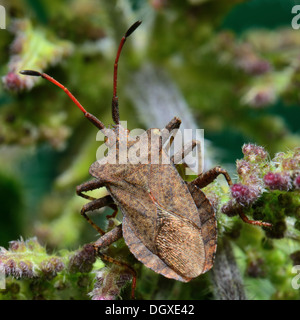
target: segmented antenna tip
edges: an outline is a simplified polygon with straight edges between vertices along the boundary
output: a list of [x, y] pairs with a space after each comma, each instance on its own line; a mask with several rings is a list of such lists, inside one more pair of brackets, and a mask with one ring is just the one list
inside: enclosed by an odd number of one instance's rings
[[129, 28], [125, 34], [125, 36], [126, 38], [130, 36], [139, 26], [139, 25], [143, 22], [139, 20], [137, 21]]
[[23, 70], [19, 72], [19, 73], [23, 75], [36, 76], [41, 76], [43, 75], [39, 72], [32, 70]]

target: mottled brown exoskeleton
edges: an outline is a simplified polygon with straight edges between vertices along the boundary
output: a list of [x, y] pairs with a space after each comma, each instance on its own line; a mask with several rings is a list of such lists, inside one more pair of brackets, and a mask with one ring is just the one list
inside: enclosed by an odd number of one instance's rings
[[[123, 264], [104, 255], [100, 250], [106, 247], [123, 236], [126, 243], [133, 255], [147, 267], [169, 278], [186, 282], [208, 271], [213, 266], [217, 243], [217, 225], [215, 213], [211, 204], [201, 189], [213, 181], [221, 174], [225, 177], [230, 186], [232, 183], [228, 173], [220, 167], [216, 167], [198, 176], [194, 181], [188, 182], [183, 180], [176, 169], [173, 156], [169, 164], [161, 161], [156, 165], [150, 162], [134, 164], [130, 163], [121, 164], [117, 156], [117, 164], [112, 164], [108, 159], [115, 157], [115, 150], [120, 151], [120, 139], [121, 133], [128, 136], [129, 132], [120, 125], [117, 92], [117, 72], [119, 57], [123, 46], [127, 38], [142, 22], [138, 21], [130, 27], [121, 41], [117, 54], [114, 67], [112, 114], [115, 124], [112, 129], [115, 134], [116, 139], [106, 138], [106, 145], [110, 148], [106, 157], [95, 162], [91, 165], [89, 172], [95, 178], [78, 186], [76, 190], [78, 195], [92, 201], [83, 206], [81, 213], [88, 221], [102, 236], [99, 240], [94, 243], [95, 249], [107, 260], [119, 264]], [[167, 141], [172, 130], [180, 128], [181, 120], [175, 116], [163, 129], [148, 129], [141, 138], [146, 138], [150, 144], [153, 139], [158, 138], [157, 149], [148, 147], [146, 157], [151, 158], [151, 153], [158, 152], [160, 161], [168, 156], [163, 147], [163, 141]], [[113, 216], [117, 214], [117, 207], [121, 210], [123, 217], [123, 223], [106, 233], [100, 228], [87, 216], [87, 212], [100, 208], [108, 206], [115, 210]], [[42, 77], [62, 88], [90, 121], [107, 136], [108, 131], [102, 122], [94, 116], [86, 111], [68, 89], [46, 74], [30, 70], [22, 70], [22, 74]], [[101, 187], [105, 187], [110, 195], [97, 199], [89, 196], [84, 193]], [[248, 220], [241, 211], [240, 215], [245, 222], [269, 227], [268, 223]], [[128, 141], [125, 147], [127, 161], [129, 151], [133, 149], [138, 141]], [[190, 151], [196, 146], [197, 142], [193, 141]], [[135, 286], [135, 276], [133, 282], [133, 290]]]

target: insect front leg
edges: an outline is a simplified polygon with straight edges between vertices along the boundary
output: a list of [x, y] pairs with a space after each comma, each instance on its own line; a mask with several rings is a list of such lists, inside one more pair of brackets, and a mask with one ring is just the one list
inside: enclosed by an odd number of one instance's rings
[[208, 171], [200, 174], [195, 180], [191, 181], [191, 185], [192, 184], [200, 188], [200, 189], [203, 188], [211, 183], [221, 174], [224, 176], [229, 186], [232, 186], [232, 181], [227, 171], [219, 166], [216, 166]]
[[[194, 180], [189, 183], [193, 186], [197, 186], [199, 189], [203, 188], [212, 182], [221, 174], [224, 176], [229, 186], [233, 185], [232, 181], [227, 171], [221, 167], [217, 166], [204, 173], [202, 173]], [[272, 226], [270, 223], [252, 220], [249, 220], [240, 207], [239, 209], [238, 207], [238, 213], [240, 217], [244, 222], [249, 224], [263, 226], [267, 227], [271, 227]]]

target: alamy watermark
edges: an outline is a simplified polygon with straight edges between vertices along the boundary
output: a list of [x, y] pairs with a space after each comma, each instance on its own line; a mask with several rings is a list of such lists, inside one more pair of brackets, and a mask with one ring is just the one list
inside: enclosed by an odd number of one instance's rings
[[4, 6], [0, 5], [0, 29], [6, 29], [6, 11]]
[[298, 290], [300, 287], [300, 265], [297, 265], [293, 266], [291, 271], [294, 275], [296, 272], [296, 276], [292, 278], [291, 285], [293, 289]]
[[2, 288], [2, 290], [6, 288], [5, 270], [4, 266], [1, 262], [0, 264], [0, 291]]
[[176, 164], [185, 163], [189, 169], [186, 169], [186, 175], [199, 174], [203, 171], [204, 161], [204, 129], [185, 129], [181, 130], [177, 129], [169, 130], [165, 129], [150, 129], [146, 130], [140, 129], [127, 130], [127, 121], [121, 121], [119, 125], [110, 129], [106, 128], [97, 132], [96, 140], [105, 142], [98, 148], [96, 157], [100, 165], [111, 164], [168, 164], [172, 163]]
[[296, 14], [293, 18], [291, 22], [291, 24], [292, 28], [296, 30], [300, 29], [300, 5], [294, 5], [291, 10], [292, 14]]

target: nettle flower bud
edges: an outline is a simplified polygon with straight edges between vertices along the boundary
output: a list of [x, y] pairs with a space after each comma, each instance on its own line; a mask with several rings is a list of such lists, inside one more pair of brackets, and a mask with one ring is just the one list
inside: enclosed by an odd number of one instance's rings
[[251, 170], [252, 170], [251, 166], [249, 162], [245, 160], [237, 160], [236, 164], [237, 166], [237, 172], [240, 176], [244, 177], [246, 175], [250, 174]]
[[65, 266], [61, 259], [56, 257], [51, 257], [53, 258], [47, 259], [42, 261], [39, 267], [40, 267], [40, 269], [46, 278], [50, 280], [50, 279], [54, 278], [57, 274], [59, 272], [63, 270]]
[[243, 203], [248, 202], [248, 200], [250, 192], [249, 188], [247, 186], [240, 184], [234, 184], [231, 189], [231, 191], [233, 198], [235, 198], [238, 202]]
[[285, 170], [295, 170], [299, 169], [299, 164], [300, 164], [299, 160], [295, 158], [296, 159], [291, 158], [293, 159], [288, 158], [290, 159], [283, 159], [282, 162], [282, 168]]
[[15, 241], [10, 241], [9, 244], [9, 250], [13, 252], [25, 252], [27, 250], [26, 245], [24, 241], [14, 240]]
[[33, 266], [32, 262], [27, 260], [23, 260], [25, 261], [20, 261], [18, 264], [18, 268], [20, 271], [20, 277], [27, 278], [32, 278], [34, 277], [34, 273]]
[[6, 276], [12, 276], [18, 279], [23, 278], [32, 278], [36, 277], [36, 273], [34, 272], [34, 268], [32, 263], [30, 261], [26, 260], [20, 261], [16, 261], [11, 258], [1, 263], [4, 268]]
[[96, 257], [95, 252], [93, 245], [89, 244], [85, 244], [82, 249], [77, 251], [73, 256], [71, 256], [69, 263], [69, 269], [71, 273], [81, 272], [83, 273], [87, 273], [91, 271], [93, 267], [94, 262], [96, 261]]
[[231, 188], [231, 193], [233, 198], [239, 203], [243, 205], [248, 205], [252, 203], [256, 200], [260, 193], [259, 189], [254, 186], [249, 186], [241, 184], [234, 184]]
[[244, 144], [242, 148], [242, 151], [245, 157], [245, 159], [251, 162], [260, 161], [258, 160], [263, 160], [267, 159], [268, 155], [268, 154], [263, 147], [254, 145], [255, 144], [247, 143], [249, 144]]
[[289, 190], [291, 187], [291, 182], [290, 175], [287, 173], [278, 173], [268, 172], [264, 177], [264, 181], [267, 187], [272, 190]]

